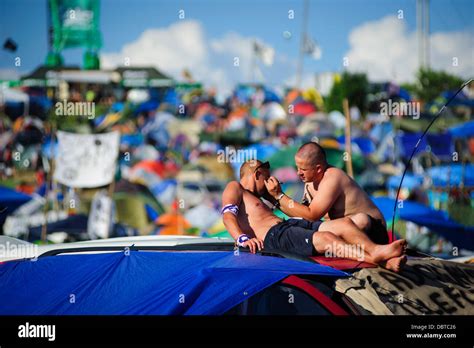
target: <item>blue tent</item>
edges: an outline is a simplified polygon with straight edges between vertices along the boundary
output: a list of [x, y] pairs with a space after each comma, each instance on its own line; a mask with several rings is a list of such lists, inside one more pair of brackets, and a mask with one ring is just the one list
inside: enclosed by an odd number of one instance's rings
[[3, 186], [0, 186], [0, 229], [8, 216], [16, 209], [20, 206], [27, 202], [31, 199], [31, 196], [25, 194]]
[[457, 138], [464, 137], [470, 137], [474, 136], [474, 121], [470, 121], [462, 124], [451, 127], [449, 130], [453, 137]]
[[372, 140], [378, 144], [384, 139], [392, 132], [393, 132], [393, 127], [392, 123], [388, 122], [382, 122], [384, 123], [379, 123], [374, 126], [371, 130], [369, 134], [369, 136]]
[[[474, 107], [474, 99], [470, 99], [468, 95], [466, 95], [463, 91], [457, 95], [452, 101], [450, 104], [451, 104], [451, 106], [463, 105], [465, 106]], [[452, 96], [454, 96], [456, 92], [455, 90], [450, 90], [452, 91], [444, 91], [441, 95], [445, 100], [449, 100]]]
[[114, 102], [116, 103], [112, 104], [110, 111], [113, 113], [120, 112], [122, 112], [125, 106], [126, 105], [122, 102]]
[[235, 177], [238, 178], [239, 176], [239, 171], [241, 166], [246, 159], [250, 159], [255, 158], [262, 161], [265, 161], [278, 151], [278, 147], [272, 144], [262, 143], [257, 143], [249, 146], [243, 149], [249, 158], [242, 158], [242, 156], [236, 156], [238, 159], [231, 162], [232, 169], [233, 167]]
[[[419, 225], [428, 227], [432, 231], [450, 241], [456, 246], [463, 249], [474, 250], [474, 227], [462, 225], [449, 218], [448, 214], [444, 211], [436, 210], [422, 204], [405, 200], [403, 203], [403, 208], [397, 208], [397, 215], [400, 219], [413, 222]], [[387, 222], [392, 222], [393, 211], [395, 200], [387, 197], [372, 198], [374, 202], [381, 211]]]
[[349, 276], [348, 274], [323, 265], [280, 258], [242, 253], [236, 256], [233, 252], [159, 252], [131, 251], [127, 253], [123, 252], [53, 256], [32, 260], [12, 261], [0, 265], [0, 315], [7, 315], [208, 315], [219, 315], [224, 313], [253, 295], [292, 274], [306, 274], [337, 277]]
[[281, 103], [282, 100], [281, 99], [277, 94], [276, 92], [266, 87], [263, 87], [264, 93], [264, 103], [273, 102]]
[[159, 104], [160, 103], [154, 100], [149, 100], [138, 105], [136, 109], [133, 111], [134, 115], [138, 115], [140, 113], [154, 111], [158, 108]]
[[452, 139], [452, 135], [448, 132], [444, 133], [434, 134], [426, 134], [427, 141], [431, 149], [431, 152], [437, 156], [444, 159], [451, 160], [454, 149], [454, 143]]
[[[439, 134], [428, 134], [422, 138], [418, 149], [415, 155], [428, 150], [428, 145], [431, 152], [437, 156], [442, 158], [451, 157], [454, 150], [454, 144], [450, 133], [441, 133]], [[420, 131], [416, 133], [404, 133], [396, 136], [396, 140], [400, 147], [402, 157], [408, 159], [422, 134]]]
[[[375, 151], [376, 149], [374, 142], [369, 138], [367, 137], [356, 137], [351, 139], [351, 144], [355, 143], [360, 148], [361, 152], [365, 155], [369, 155]], [[345, 135], [342, 135], [337, 138], [338, 143], [342, 145], [345, 145]]]
[[[404, 178], [402, 185], [402, 188], [411, 190], [417, 187], [421, 187], [423, 183], [423, 176], [410, 173], [407, 173]], [[386, 185], [387, 189], [392, 190], [397, 190], [400, 183], [401, 177], [402, 176], [390, 176], [386, 183]]]
[[440, 187], [448, 186], [448, 177], [449, 179], [449, 186], [460, 186], [462, 180], [465, 186], [474, 186], [474, 164], [466, 164], [464, 168], [461, 164], [450, 164], [452, 165], [435, 166], [428, 169], [428, 174], [431, 178], [434, 186], [442, 186]]
[[144, 137], [143, 135], [139, 133], [134, 133], [136, 134], [122, 134], [120, 140], [120, 145], [123, 145], [133, 147], [137, 147], [143, 144], [144, 144]]
[[[406, 159], [409, 158], [420, 137], [422, 133], [404, 133], [396, 136], [396, 141], [401, 152], [401, 156]], [[418, 154], [426, 150], [428, 145], [426, 137], [423, 137], [418, 148], [417, 153]]]
[[[65, 219], [53, 222], [47, 223], [47, 233], [61, 232], [65, 232], [69, 235], [78, 237], [82, 234], [87, 232], [87, 226], [88, 216], [83, 214], [78, 214], [69, 216]], [[28, 237], [28, 241], [33, 242], [41, 239], [42, 225], [38, 225], [40, 226], [30, 227], [29, 230]]]
[[180, 97], [175, 89], [169, 89], [166, 93], [162, 101], [164, 103], [170, 104], [171, 105], [177, 108], [181, 103]]

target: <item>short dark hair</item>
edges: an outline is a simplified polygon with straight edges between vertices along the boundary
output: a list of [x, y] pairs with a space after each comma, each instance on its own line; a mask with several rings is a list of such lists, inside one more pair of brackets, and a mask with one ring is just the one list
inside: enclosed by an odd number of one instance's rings
[[248, 160], [243, 163], [240, 168], [240, 179], [242, 179], [248, 173], [262, 163], [261, 161], [254, 159], [250, 159], [252, 160]]
[[312, 165], [323, 164], [327, 164], [326, 152], [318, 143], [314, 142], [307, 142], [300, 147], [297, 152], [296, 155], [305, 159], [308, 159]]

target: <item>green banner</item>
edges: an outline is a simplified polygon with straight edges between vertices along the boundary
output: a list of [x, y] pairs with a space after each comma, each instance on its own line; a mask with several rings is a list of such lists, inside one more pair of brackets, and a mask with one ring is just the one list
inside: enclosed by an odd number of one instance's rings
[[101, 36], [99, 28], [99, 9], [100, 5], [99, 0], [49, 0], [51, 16], [52, 34], [52, 44], [54, 52], [61, 52], [64, 48], [77, 47], [84, 47], [91, 51], [97, 51], [101, 46]]

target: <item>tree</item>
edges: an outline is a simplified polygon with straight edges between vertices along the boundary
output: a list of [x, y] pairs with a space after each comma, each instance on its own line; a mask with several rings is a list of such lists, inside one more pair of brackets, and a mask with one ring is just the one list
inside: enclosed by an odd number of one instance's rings
[[438, 71], [422, 68], [417, 73], [417, 80], [414, 85], [412, 85], [414, 92], [418, 99], [428, 103], [434, 101], [443, 91], [450, 90], [457, 90], [462, 85], [463, 81], [458, 77], [443, 71]]
[[367, 110], [367, 96], [369, 89], [369, 85], [367, 77], [365, 73], [354, 73], [344, 72], [341, 78], [336, 80], [325, 102], [327, 112], [338, 110], [343, 112], [342, 103], [343, 99], [347, 96], [350, 106], [357, 106], [363, 115]]

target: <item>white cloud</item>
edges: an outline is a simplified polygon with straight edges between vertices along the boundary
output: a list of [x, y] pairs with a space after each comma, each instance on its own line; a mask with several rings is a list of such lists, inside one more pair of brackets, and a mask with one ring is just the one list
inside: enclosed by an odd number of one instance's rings
[[[349, 36], [350, 51], [345, 54], [349, 61], [348, 71], [366, 71], [370, 80], [377, 81], [392, 80], [398, 82], [413, 82], [418, 66], [418, 48], [416, 31], [408, 31], [405, 21], [399, 19], [395, 16], [388, 16], [381, 19], [365, 23], [353, 29]], [[462, 77], [469, 77], [474, 70], [473, 47], [473, 34], [466, 31], [458, 32], [439, 32], [430, 34], [430, 60], [432, 69], [443, 70]], [[458, 66], [453, 66], [453, 57], [457, 58]]]
[[191, 70], [198, 68], [208, 60], [208, 53], [206, 49], [205, 35], [199, 22], [193, 21], [183, 21], [172, 24], [167, 28], [149, 29], [143, 32], [136, 41], [126, 44], [119, 53], [105, 53], [101, 55], [101, 60], [103, 68], [110, 68], [125, 64], [125, 58], [129, 58], [130, 65], [134, 66], [153, 65], [164, 71], [176, 76], [180, 74], [185, 67]]
[[[123, 46], [120, 52], [104, 53], [101, 56], [102, 67], [106, 69], [124, 65], [125, 60], [128, 56], [131, 66], [153, 66], [181, 81], [183, 69], [189, 69], [195, 80], [203, 82], [207, 87], [216, 87], [221, 98], [223, 94], [228, 95], [237, 83], [251, 81], [253, 77], [252, 61], [253, 57], [252, 48], [253, 37], [244, 37], [235, 32], [228, 32], [218, 38], [212, 39], [207, 38], [201, 23], [194, 20], [188, 21], [178, 21], [165, 28], [159, 28], [146, 30], [134, 41]], [[234, 57], [239, 57], [239, 66], [234, 66]]]

